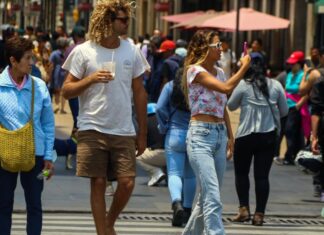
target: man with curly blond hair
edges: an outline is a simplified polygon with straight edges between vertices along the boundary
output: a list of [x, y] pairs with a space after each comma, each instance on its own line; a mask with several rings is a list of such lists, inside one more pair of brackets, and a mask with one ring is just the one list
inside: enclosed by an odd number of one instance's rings
[[[90, 40], [76, 47], [71, 53], [62, 67], [69, 72], [63, 87], [63, 95], [67, 99], [79, 96], [80, 106], [78, 122], [77, 176], [90, 177], [91, 193], [91, 207], [98, 235], [115, 235], [114, 225], [118, 216], [126, 205], [131, 195], [135, 182], [135, 150], [138, 156], [142, 154], [146, 147], [147, 125], [146, 112], [147, 96], [142, 81], [142, 76], [146, 68], [145, 61], [136, 47], [118, 36], [128, 33], [127, 32], [133, 4], [125, 0], [105, 0], [97, 3], [90, 20], [89, 36]], [[110, 209], [106, 215], [105, 191], [107, 178], [111, 180], [116, 178], [118, 185]], [[132, 119], [132, 99], [134, 103], [139, 128], [136, 134]], [[115, 74], [104, 65], [110, 61], [115, 62]]]

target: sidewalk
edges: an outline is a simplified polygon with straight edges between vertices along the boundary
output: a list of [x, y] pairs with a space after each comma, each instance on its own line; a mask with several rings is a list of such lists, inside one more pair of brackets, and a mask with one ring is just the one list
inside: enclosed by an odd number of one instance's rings
[[[318, 217], [324, 204], [319, 202], [319, 198], [313, 198], [313, 193], [312, 180], [311, 176], [305, 175], [298, 171], [296, 167], [292, 166], [278, 166], [274, 164], [271, 173], [270, 180], [271, 187], [269, 200], [266, 213], [274, 216]], [[43, 207], [45, 211], [60, 212], [90, 212], [89, 192], [90, 190], [89, 179], [76, 177], [74, 170], [70, 171], [66, 170], [64, 164], [65, 158], [59, 157], [56, 163], [55, 175], [52, 180], [45, 182], [43, 197]], [[171, 207], [169, 194], [166, 185], [159, 187], [146, 187], [147, 179], [145, 174], [142, 170], [138, 169], [138, 175], [136, 179], [136, 186], [132, 197], [124, 212], [166, 213], [171, 213]], [[224, 184], [222, 191], [222, 199], [224, 207], [224, 214], [233, 214], [237, 212], [238, 202], [235, 190], [233, 164], [232, 162], [228, 162], [227, 170], [225, 175]], [[72, 120], [70, 113], [66, 114], [56, 114], [56, 134], [58, 138], [67, 138], [71, 130]], [[18, 183], [16, 191], [14, 209], [17, 211], [24, 210], [25, 206], [22, 188]], [[250, 179], [252, 179], [250, 192], [251, 198], [251, 211], [253, 211], [255, 203], [254, 191], [253, 174], [251, 173]], [[237, 119], [238, 114], [231, 114], [232, 119]], [[111, 203], [111, 197], [107, 196], [107, 204]], [[237, 121], [233, 120], [234, 125]]]

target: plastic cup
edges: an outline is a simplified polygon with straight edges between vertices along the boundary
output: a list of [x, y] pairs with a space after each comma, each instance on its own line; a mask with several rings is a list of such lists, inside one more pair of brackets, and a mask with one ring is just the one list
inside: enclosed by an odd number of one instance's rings
[[116, 62], [112, 61], [107, 61], [109, 62], [104, 62], [102, 65], [102, 69], [107, 71], [111, 72], [112, 77], [113, 81], [115, 78], [115, 74]]

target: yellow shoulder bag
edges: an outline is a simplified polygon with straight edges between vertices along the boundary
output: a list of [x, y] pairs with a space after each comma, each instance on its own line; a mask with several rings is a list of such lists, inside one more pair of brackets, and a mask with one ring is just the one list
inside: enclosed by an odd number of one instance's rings
[[32, 82], [32, 94], [31, 107], [30, 118], [26, 125], [19, 129], [13, 131], [5, 129], [4, 127], [0, 125], [0, 156], [1, 168], [10, 172], [29, 171], [35, 166], [35, 151], [34, 134], [33, 121], [35, 88], [34, 87], [34, 80], [31, 76]]

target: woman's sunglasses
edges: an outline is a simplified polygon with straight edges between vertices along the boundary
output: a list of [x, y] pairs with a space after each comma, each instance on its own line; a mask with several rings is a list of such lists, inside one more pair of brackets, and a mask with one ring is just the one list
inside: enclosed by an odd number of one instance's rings
[[120, 20], [122, 23], [127, 24], [129, 21], [129, 17], [115, 17], [115, 20]]
[[209, 43], [209, 47], [214, 48], [221, 49], [222, 47], [222, 42], [216, 42], [218, 43], [210, 44]]

